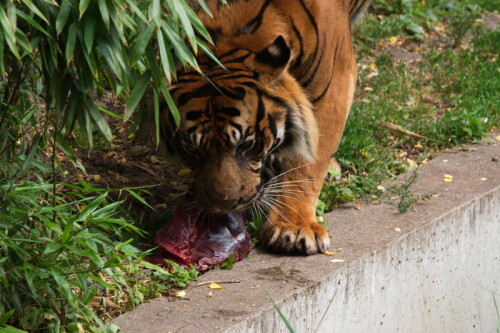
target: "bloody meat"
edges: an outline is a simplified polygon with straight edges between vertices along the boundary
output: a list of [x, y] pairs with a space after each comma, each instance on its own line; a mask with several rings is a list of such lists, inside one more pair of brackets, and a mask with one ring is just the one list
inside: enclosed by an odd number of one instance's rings
[[198, 211], [194, 212], [182, 204], [177, 207], [173, 218], [157, 231], [155, 238], [155, 244], [160, 247], [153, 256], [149, 258], [150, 262], [160, 265], [164, 264], [166, 259], [184, 266], [192, 264], [200, 271], [208, 270], [214, 266], [226, 262], [230, 256], [234, 254], [234, 261], [240, 260], [251, 251], [251, 239], [245, 227], [243, 213], [233, 212], [221, 215], [210, 214]]

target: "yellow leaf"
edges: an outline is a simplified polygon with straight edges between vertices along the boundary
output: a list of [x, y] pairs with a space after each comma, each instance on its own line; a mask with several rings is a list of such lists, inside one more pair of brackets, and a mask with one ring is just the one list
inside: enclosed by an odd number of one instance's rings
[[181, 169], [177, 172], [178, 177], [179, 176], [185, 176], [191, 173], [192, 171], [191, 169], [187, 168], [183, 168]]
[[345, 261], [341, 259], [333, 259], [331, 260], [330, 261], [330, 262], [335, 263], [341, 263]]
[[394, 230], [397, 232], [401, 232], [401, 229], [398, 227], [397, 226]]
[[176, 291], [175, 297], [178, 298], [185, 298], [186, 296], [186, 292], [184, 291], [178, 291], [177, 293]]
[[151, 163], [155, 164], [159, 162], [159, 160], [156, 156], [152, 155], [150, 158]]
[[444, 176], [443, 181], [447, 183], [449, 183], [453, 181], [453, 176], [448, 174], [444, 174]]
[[316, 222], [324, 222], [324, 217], [322, 216], [317, 216], [316, 220], [318, 221]]
[[377, 66], [375, 66], [377, 65], [373, 62], [369, 64], [370, 69], [372, 69], [372, 70], [376, 69]]
[[357, 204], [353, 207], [357, 210], [361, 210], [361, 206]]
[[415, 144], [414, 147], [416, 149], [421, 149], [424, 147], [420, 144]]
[[207, 297], [212, 297], [213, 295], [211, 291], [209, 291], [209, 294], [208, 292]]
[[369, 92], [367, 91], [373, 91], [374, 89], [370, 87], [365, 87], [364, 90], [365, 91]]
[[223, 287], [214, 282], [211, 282], [209, 286], [211, 290], [212, 289], [223, 289]]
[[481, 177], [480, 179], [481, 181], [485, 181], [488, 179], [485, 177]]
[[377, 185], [377, 190], [381, 192], [385, 192], [386, 191], [385, 187], [384, 187], [380, 185], [378, 187]]
[[500, 142], [500, 135], [496, 136], [495, 135], [495, 140]]
[[325, 251], [324, 254], [328, 256], [332, 256], [336, 254], [336, 253], [331, 252], [329, 251]]
[[136, 136], [134, 135], [136, 134], [133, 133], [129, 134], [127, 138], [130, 139], [132, 139]]
[[95, 175], [93, 175], [94, 181], [98, 182], [101, 181], [101, 176], [97, 174]]
[[393, 36], [389, 38], [390, 45], [391, 44], [396, 44], [398, 42], [398, 38], [395, 36]]

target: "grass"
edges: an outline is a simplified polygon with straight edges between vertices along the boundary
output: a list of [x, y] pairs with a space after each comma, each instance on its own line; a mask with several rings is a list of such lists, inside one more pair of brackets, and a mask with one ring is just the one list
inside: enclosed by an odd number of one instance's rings
[[[356, 200], [362, 195], [376, 192], [376, 186], [385, 179], [392, 178], [415, 167], [431, 158], [441, 150], [483, 139], [487, 132], [500, 126], [498, 103], [500, 96], [500, 70], [496, 53], [500, 46], [500, 30], [486, 30], [479, 19], [485, 11], [500, 9], [487, 1], [451, 1], [444, 5], [432, 2], [402, 1], [375, 1], [375, 7], [378, 15], [369, 15], [357, 29], [355, 34], [357, 54], [360, 65], [358, 91], [337, 156], [343, 170], [344, 183], [325, 181], [318, 206], [319, 215], [342, 203]], [[402, 129], [417, 133], [424, 138], [407, 135], [400, 131], [392, 132], [381, 126], [382, 122], [390, 123]], [[417, 61], [411, 62], [400, 60], [389, 52], [393, 49], [409, 54]], [[410, 207], [402, 207], [406, 212]]]

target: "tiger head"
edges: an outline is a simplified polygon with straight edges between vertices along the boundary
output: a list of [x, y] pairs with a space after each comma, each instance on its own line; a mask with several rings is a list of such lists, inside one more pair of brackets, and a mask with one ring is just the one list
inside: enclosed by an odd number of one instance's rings
[[243, 210], [249, 207], [262, 195], [271, 177], [269, 169], [273, 161], [296, 157], [301, 157], [307, 160], [314, 159], [318, 139], [317, 128], [311, 104], [297, 82], [289, 73], [287, 69], [291, 56], [291, 51], [283, 37], [279, 36], [272, 39], [269, 45], [262, 50], [255, 52], [243, 49], [234, 49], [218, 56], [224, 67], [199, 61], [203, 75], [194, 70], [182, 72], [171, 87], [170, 92], [179, 110], [181, 118], [180, 127], [176, 129], [169, 110], [162, 111], [162, 129], [169, 153], [180, 155], [185, 163], [193, 169], [194, 175], [192, 190], [196, 199], [202, 207], [216, 213]]

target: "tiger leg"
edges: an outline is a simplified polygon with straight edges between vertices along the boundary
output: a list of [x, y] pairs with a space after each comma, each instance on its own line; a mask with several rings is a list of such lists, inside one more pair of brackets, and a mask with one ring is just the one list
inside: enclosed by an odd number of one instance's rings
[[340, 142], [347, 117], [353, 98], [357, 72], [350, 39], [345, 39], [345, 51], [329, 69], [327, 65], [325, 71], [333, 71], [333, 80], [327, 94], [319, 101], [315, 105], [314, 115], [317, 122], [319, 133], [319, 144], [314, 162], [309, 162], [299, 158], [285, 160], [281, 182], [281, 193], [266, 201], [271, 206], [261, 236], [262, 243], [270, 250], [281, 252], [290, 252], [308, 254], [325, 251], [329, 245], [329, 234], [321, 225], [316, 222], [316, 204], [324, 176], [332, 162], [332, 156], [337, 150]]
[[330, 241], [328, 233], [321, 225], [316, 222], [316, 201], [320, 191], [324, 173], [330, 163], [321, 163], [327, 165], [321, 165], [317, 163], [312, 164], [304, 159], [294, 159], [285, 164], [287, 170], [276, 185], [280, 187], [280, 193], [274, 197], [270, 192], [263, 201], [270, 207], [265, 225], [262, 230], [261, 239], [262, 243], [269, 249], [277, 252], [311, 254], [318, 252], [324, 252], [329, 246]]

